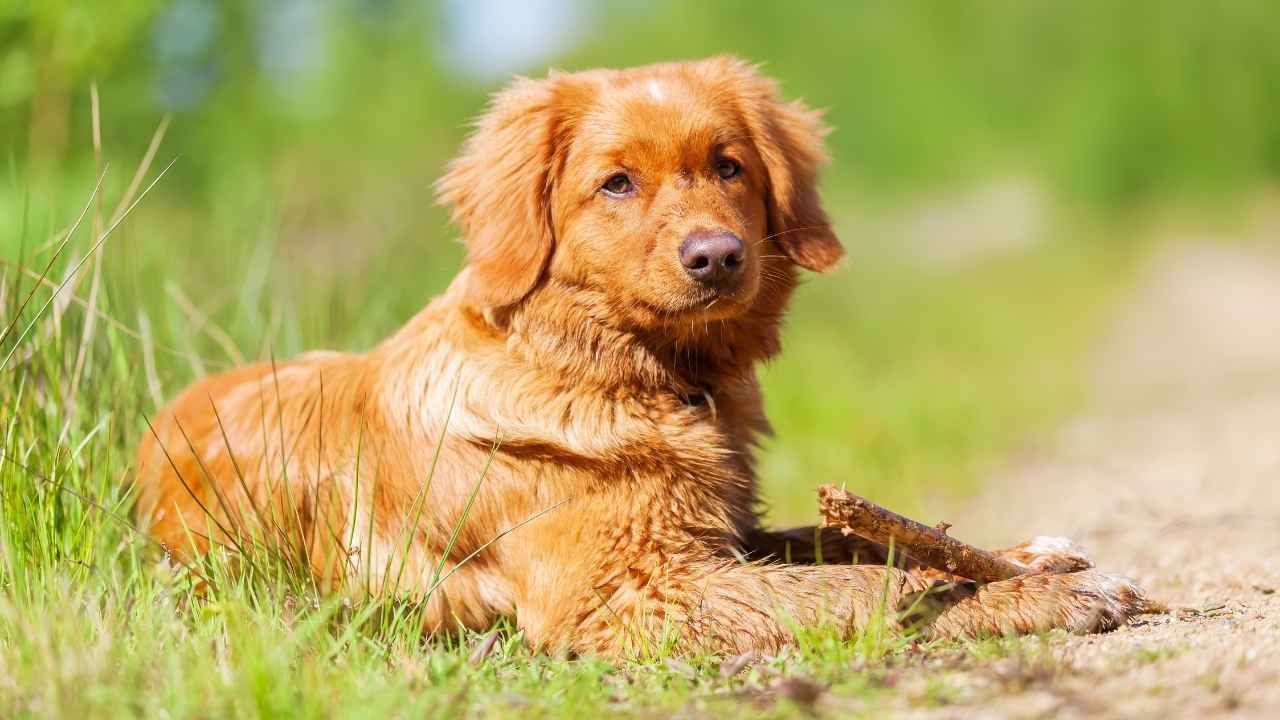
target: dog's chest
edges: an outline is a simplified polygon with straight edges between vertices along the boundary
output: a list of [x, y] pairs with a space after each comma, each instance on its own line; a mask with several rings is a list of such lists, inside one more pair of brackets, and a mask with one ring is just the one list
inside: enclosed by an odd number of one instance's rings
[[728, 531], [732, 535], [750, 518], [755, 499], [755, 481], [749, 444], [737, 429], [742, 427], [741, 410], [732, 403], [707, 404], [691, 407], [692, 417], [685, 416], [680, 422], [656, 422], [650, 441], [631, 445], [619, 457], [613, 476], [622, 480], [618, 489], [627, 497], [630, 517], [655, 536], [671, 530], [679, 534], [694, 530]]

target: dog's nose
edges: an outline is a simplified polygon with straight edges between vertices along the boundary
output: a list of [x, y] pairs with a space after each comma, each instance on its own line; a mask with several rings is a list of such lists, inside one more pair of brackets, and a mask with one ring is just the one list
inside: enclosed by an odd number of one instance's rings
[[698, 230], [689, 234], [679, 247], [679, 258], [689, 276], [698, 281], [713, 286], [718, 286], [736, 277], [741, 273], [745, 258], [745, 246], [739, 237], [729, 231], [712, 231]]

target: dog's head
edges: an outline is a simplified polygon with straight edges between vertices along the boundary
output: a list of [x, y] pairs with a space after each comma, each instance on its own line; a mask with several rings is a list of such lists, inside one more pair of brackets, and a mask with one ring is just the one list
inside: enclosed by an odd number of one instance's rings
[[716, 58], [699, 62], [664, 64], [626, 70], [554, 74], [544, 80], [519, 79], [499, 94], [437, 188], [466, 235], [469, 270], [466, 292], [471, 302], [488, 309], [516, 305], [547, 278], [600, 292], [628, 323], [647, 328], [734, 317], [752, 308], [771, 283], [791, 289], [794, 266], [824, 271], [844, 254], [815, 191], [817, 169], [825, 160], [822, 140], [826, 131], [817, 113], [798, 102], [782, 102], [775, 83], [736, 58]]

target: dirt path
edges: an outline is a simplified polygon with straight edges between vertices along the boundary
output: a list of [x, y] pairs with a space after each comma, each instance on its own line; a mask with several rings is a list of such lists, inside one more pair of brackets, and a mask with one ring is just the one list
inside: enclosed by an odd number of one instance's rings
[[926, 709], [918, 700], [903, 708], [906, 713], [946, 717], [1202, 717], [1207, 716], [1280, 717], [1280, 247], [1189, 244], [1169, 248], [1158, 257], [1098, 357], [1091, 409], [1043, 448], [1031, 449], [991, 482], [969, 511], [950, 514], [962, 536], [990, 544], [1007, 544], [1037, 534], [1067, 535], [1085, 544], [1100, 567], [1128, 575], [1177, 610], [1107, 635], [1069, 638], [1046, 645], [1038, 640], [1002, 659], [984, 662], [961, 658], [925, 669], [915, 681], [944, 687], [941, 705]]

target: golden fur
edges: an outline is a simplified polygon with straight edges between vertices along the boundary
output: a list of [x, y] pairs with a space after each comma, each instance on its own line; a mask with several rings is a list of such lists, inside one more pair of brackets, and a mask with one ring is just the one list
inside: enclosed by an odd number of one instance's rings
[[[266, 532], [305, 558], [316, 577], [335, 589], [377, 591], [395, 582], [426, 602], [427, 630], [484, 626], [509, 615], [536, 647], [613, 654], [632, 652], [662, 632], [675, 632], [685, 647], [720, 651], [773, 650], [791, 640], [791, 626], [830, 622], [851, 633], [873, 613], [887, 589], [890, 606], [929, 586], [929, 574], [881, 565], [801, 564], [814, 556], [813, 529], [775, 533], [758, 528], [753, 444], [768, 429], [754, 368], [779, 350], [779, 325], [800, 269], [826, 270], [843, 255], [815, 189], [825, 130], [816, 111], [780, 99], [775, 83], [731, 57], [520, 80], [501, 92], [437, 187], [465, 235], [469, 262], [453, 283], [400, 331], [366, 354], [314, 353], [280, 365], [258, 364], [203, 379], [159, 413], [138, 450], [139, 516], [178, 559], [187, 559], [244, 531]], [[949, 635], [1065, 627], [1081, 630], [1114, 626], [1146, 606], [1139, 591], [1120, 579], [1088, 571], [1027, 576], [954, 597], [931, 619], [930, 632]], [[675, 254], [691, 231], [729, 231], [745, 241], [742, 280], [728, 291], [713, 291], [689, 279]], [[853, 545], [827, 533], [826, 559], [882, 558], [882, 548]], [[433, 573], [455, 527], [461, 527], [444, 566], [453, 573], [433, 588]], [[635, 183], [624, 197], [600, 189], [619, 172]], [[778, 562], [787, 546], [794, 564]]]

